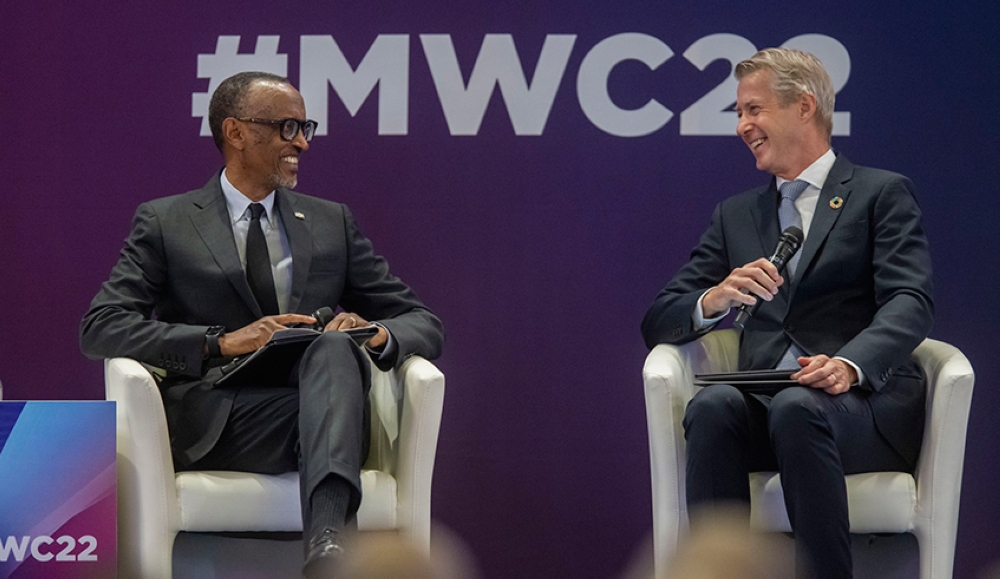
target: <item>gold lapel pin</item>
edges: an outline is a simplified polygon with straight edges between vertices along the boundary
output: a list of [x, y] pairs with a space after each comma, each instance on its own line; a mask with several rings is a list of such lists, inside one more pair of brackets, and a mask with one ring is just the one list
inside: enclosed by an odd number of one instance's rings
[[[294, 216], [298, 219], [303, 220], [305, 219], [305, 214], [301, 212], [294, 212]], [[832, 206], [832, 201], [831, 204]]]
[[841, 208], [844, 202], [841, 197], [837, 196], [830, 200], [829, 204], [832, 209], [837, 209]]

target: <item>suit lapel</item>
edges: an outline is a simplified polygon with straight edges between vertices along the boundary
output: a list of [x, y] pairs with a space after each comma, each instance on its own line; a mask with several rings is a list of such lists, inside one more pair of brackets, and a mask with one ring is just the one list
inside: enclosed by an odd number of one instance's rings
[[819, 196], [807, 238], [801, 250], [801, 254], [797, 269], [798, 278], [808, 270], [809, 266], [816, 260], [819, 249], [824, 243], [837, 219], [843, 212], [839, 210], [840, 204], [836, 208], [831, 205], [831, 201], [838, 196], [846, 204], [851, 191], [849, 183], [853, 176], [854, 166], [845, 156], [839, 155], [829, 173]]
[[304, 294], [310, 269], [312, 254], [312, 240], [310, 216], [296, 209], [296, 198], [288, 190], [278, 189], [276, 198], [282, 223], [288, 240], [292, 255], [292, 268], [293, 272], [288, 312], [292, 313], [296, 312]]
[[247, 305], [259, 319], [263, 315], [246, 280], [233, 234], [230, 215], [222, 192], [218, 174], [216, 175], [200, 190], [195, 195], [190, 215], [193, 225], [218, 265]]
[[[776, 184], [776, 180], [772, 177], [769, 186], [758, 195], [757, 203], [750, 208], [755, 221], [761, 253], [764, 257], [770, 257], [776, 248], [780, 234], [780, 227], [777, 210], [779, 195]], [[782, 303], [787, 303], [790, 283], [785, 283], [779, 289], [778, 300]]]
[[780, 233], [777, 212], [777, 204], [778, 194], [776, 186], [776, 180], [772, 177], [769, 186], [758, 195], [757, 203], [750, 208], [756, 225], [761, 252], [766, 256], [770, 256], [776, 246]]

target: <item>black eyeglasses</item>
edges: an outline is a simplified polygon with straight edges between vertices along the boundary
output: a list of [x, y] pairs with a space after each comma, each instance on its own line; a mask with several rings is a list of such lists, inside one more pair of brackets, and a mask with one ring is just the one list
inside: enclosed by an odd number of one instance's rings
[[275, 119], [267, 119], [247, 117], [234, 117], [237, 121], [256, 123], [256, 124], [279, 125], [281, 138], [286, 141], [291, 141], [295, 139], [301, 129], [304, 138], [307, 142], [311, 141], [315, 133], [318, 123], [313, 120], [309, 120], [301, 121], [293, 118]]

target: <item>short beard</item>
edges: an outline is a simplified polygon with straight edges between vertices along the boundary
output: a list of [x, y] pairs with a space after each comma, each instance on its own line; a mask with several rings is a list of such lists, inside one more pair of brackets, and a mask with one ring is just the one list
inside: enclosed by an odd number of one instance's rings
[[294, 189], [297, 185], [297, 175], [285, 179], [281, 174], [276, 172], [271, 175], [269, 181], [268, 185], [272, 190], [276, 190], [279, 188]]

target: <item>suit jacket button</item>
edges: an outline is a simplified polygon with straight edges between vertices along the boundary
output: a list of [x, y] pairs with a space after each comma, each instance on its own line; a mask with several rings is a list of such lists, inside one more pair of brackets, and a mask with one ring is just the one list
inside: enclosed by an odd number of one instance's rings
[[181, 371], [186, 370], [187, 366], [188, 365], [184, 362], [182, 362], [179, 364], [179, 368]]
[[786, 324], [783, 329], [787, 332], [794, 332], [795, 328], [794, 326], [790, 324]]

